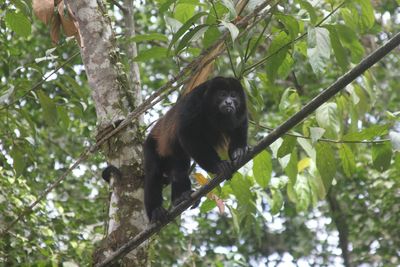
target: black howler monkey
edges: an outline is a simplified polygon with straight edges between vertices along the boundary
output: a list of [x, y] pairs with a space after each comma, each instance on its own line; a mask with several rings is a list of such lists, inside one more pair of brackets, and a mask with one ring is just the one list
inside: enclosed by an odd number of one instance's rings
[[205, 170], [214, 174], [225, 171], [229, 163], [220, 159], [216, 150], [222, 148], [227, 148], [229, 156], [232, 161], [241, 160], [247, 149], [247, 133], [248, 125], [245, 93], [242, 86], [238, 80], [233, 78], [216, 77], [199, 85], [186, 95], [181, 98], [164, 116], [160, 118], [149, 134], [144, 144], [145, 184], [144, 201], [147, 214], [151, 222], [165, 219], [167, 212], [162, 206], [162, 189], [164, 184], [172, 183], [172, 202], [174, 206], [189, 198], [192, 191], [189, 176], [190, 162], [191, 158]]

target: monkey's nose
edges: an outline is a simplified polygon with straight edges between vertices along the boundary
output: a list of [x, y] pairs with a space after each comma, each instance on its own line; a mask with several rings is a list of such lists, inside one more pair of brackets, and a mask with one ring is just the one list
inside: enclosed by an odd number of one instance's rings
[[225, 105], [230, 106], [234, 105], [232, 104], [234, 103], [230, 100], [225, 100]]

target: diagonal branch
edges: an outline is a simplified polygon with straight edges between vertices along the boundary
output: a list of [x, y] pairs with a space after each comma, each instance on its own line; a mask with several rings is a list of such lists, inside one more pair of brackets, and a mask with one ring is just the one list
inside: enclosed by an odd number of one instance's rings
[[[329, 87], [323, 91], [313, 99], [298, 112], [292, 116], [286, 121], [276, 128], [267, 136], [258, 143], [250, 152], [245, 155], [245, 159], [241, 162], [233, 165], [233, 171], [237, 170], [287, 132], [294, 127], [337, 93], [380, 60], [400, 44], [400, 33], [398, 33], [386, 43], [369, 55], [353, 68], [342, 76], [334, 83]], [[98, 267], [108, 266], [124, 256], [162, 229], [166, 225], [176, 218], [184, 211], [193, 205], [195, 202], [208, 193], [229, 177], [218, 175], [213, 179], [191, 195], [192, 199], [183, 202], [172, 209], [168, 217], [165, 221], [150, 225], [148, 229], [140, 233], [134, 238], [122, 246], [112, 254], [103, 262], [95, 266]]]

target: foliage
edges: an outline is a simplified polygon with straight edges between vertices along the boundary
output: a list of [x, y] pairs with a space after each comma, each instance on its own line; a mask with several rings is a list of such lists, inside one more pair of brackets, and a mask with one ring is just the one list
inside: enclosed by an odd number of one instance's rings
[[[337, 265], [343, 261], [338, 250], [339, 240], [345, 236], [349, 240], [351, 261], [355, 265], [365, 263], [374, 266], [396, 266], [400, 264], [398, 225], [400, 214], [400, 168], [398, 110], [400, 98], [397, 88], [398, 82], [399, 56], [398, 49], [322, 106], [302, 123], [239, 171], [232, 180], [223, 184], [214, 194], [224, 200], [229, 212], [220, 216], [207, 199], [192, 217], [184, 213], [181, 224], [171, 224], [156, 238], [150, 255], [155, 266], [276, 266], [279, 262], [322, 266]], [[235, 26], [235, 20], [238, 14], [231, 1], [161, 1], [136, 3], [137, 11], [135, 17], [138, 35], [130, 40], [119, 36], [118, 45], [137, 41], [144, 96], [148, 95], [175, 74], [219, 38], [225, 29], [230, 35], [225, 44], [229, 52], [222, 55], [215, 62], [215, 75], [243, 75], [243, 84], [247, 91], [252, 123], [249, 135], [252, 144], [297, 111], [318, 93], [400, 29], [398, 22], [398, 8], [395, 1], [334, 0], [318, 1], [281, 1], [246, 31]], [[1, 9], [0, 92], [0, 141], [0, 227], [4, 228], [77, 158], [86, 145], [93, 141], [96, 122], [94, 106], [79, 57], [73, 57], [78, 48], [72, 39], [64, 39], [53, 49], [47, 27], [34, 19], [31, 6], [26, 1], [0, 1]], [[108, 195], [106, 186], [98, 179], [102, 156], [96, 155], [83, 164], [35, 208], [34, 212], [18, 223], [0, 242], [0, 263], [7, 265], [44, 265], [74, 262], [83, 265], [89, 264], [93, 248], [103, 235]], [[123, 29], [119, 7], [107, 4], [116, 29]], [[150, 123], [165, 109], [157, 106], [146, 119]], [[243, 15], [250, 13], [260, 2], [250, 0]], [[164, 105], [169, 105], [174, 98], [166, 98]], [[62, 68], [53, 74], [57, 66]]]

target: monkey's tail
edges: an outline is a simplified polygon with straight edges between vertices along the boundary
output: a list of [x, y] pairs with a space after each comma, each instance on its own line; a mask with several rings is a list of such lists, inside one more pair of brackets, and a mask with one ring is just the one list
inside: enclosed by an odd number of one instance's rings
[[122, 172], [116, 167], [112, 165], [108, 165], [103, 171], [102, 173], [102, 177], [108, 184], [110, 181], [111, 175], [113, 175], [114, 174], [117, 178], [122, 177]]

